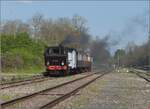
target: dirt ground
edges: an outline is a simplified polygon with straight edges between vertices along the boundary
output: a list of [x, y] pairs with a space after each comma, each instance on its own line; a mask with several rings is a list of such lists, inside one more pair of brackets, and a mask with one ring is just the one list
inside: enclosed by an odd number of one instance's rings
[[145, 80], [140, 78], [134, 74], [130, 73], [126, 73], [125, 70], [121, 70], [120, 72], [115, 71], [115, 72], [109, 74], [104, 76], [104, 77], [99, 79], [95, 82], [91, 84], [84, 89], [78, 93], [79, 95], [74, 96], [66, 100], [53, 108], [56, 109], [101, 109], [150, 109], [150, 83], [146, 82]]

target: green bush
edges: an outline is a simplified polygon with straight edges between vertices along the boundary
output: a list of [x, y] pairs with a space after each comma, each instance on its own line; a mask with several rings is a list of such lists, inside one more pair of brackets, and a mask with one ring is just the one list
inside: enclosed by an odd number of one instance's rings
[[2, 34], [0, 38], [1, 38], [1, 57], [2, 71], [4, 71], [10, 69], [12, 70], [17, 69], [24, 69], [32, 67], [39, 67], [39, 68], [43, 67], [44, 64], [43, 60], [43, 56], [44, 48], [45, 44], [40, 41], [35, 40], [30, 37], [29, 36], [28, 34], [24, 33], [18, 33], [14, 36], [12, 35], [8, 35]]

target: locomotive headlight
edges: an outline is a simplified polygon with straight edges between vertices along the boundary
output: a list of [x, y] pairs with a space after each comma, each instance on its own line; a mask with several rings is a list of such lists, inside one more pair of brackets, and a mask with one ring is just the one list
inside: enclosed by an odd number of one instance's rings
[[49, 62], [47, 62], [47, 65], [49, 65]]
[[64, 62], [62, 61], [61, 65], [64, 65]]

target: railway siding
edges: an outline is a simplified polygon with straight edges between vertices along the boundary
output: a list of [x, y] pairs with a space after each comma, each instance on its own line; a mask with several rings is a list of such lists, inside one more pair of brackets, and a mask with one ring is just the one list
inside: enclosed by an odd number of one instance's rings
[[0, 76], [0, 85], [3, 84], [9, 83], [13, 83], [21, 81], [29, 80], [34, 78], [38, 78], [42, 76], [42, 73], [36, 74], [7, 74], [1, 73]]
[[98, 109], [149, 109], [150, 105], [150, 86], [149, 82], [145, 81], [144, 79], [140, 78], [136, 75], [131, 73], [126, 73], [126, 70], [120, 70], [120, 72], [114, 72], [104, 76], [103, 78], [99, 79], [95, 82], [91, 84], [81, 91], [80, 91], [78, 95], [72, 97], [66, 100], [55, 107], [53, 109]]
[[148, 72], [141, 70], [137, 69], [133, 69], [129, 71], [134, 73], [141, 78], [145, 79], [146, 81], [150, 82], [150, 72]]

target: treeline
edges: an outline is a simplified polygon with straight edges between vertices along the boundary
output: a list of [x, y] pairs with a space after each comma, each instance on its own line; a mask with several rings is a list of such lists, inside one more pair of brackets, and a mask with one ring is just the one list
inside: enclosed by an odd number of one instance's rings
[[[1, 32], [4, 34], [10, 34], [15, 36], [17, 34], [15, 33], [20, 33], [24, 32], [29, 34], [33, 39], [42, 41], [48, 45], [57, 45], [61, 43], [65, 44], [72, 43], [75, 48], [77, 48], [81, 47], [80, 43], [81, 45], [82, 43], [82, 47], [85, 47], [88, 43], [90, 35], [89, 36], [88, 29], [86, 19], [83, 18], [83, 17], [76, 15], [71, 18], [66, 17], [62, 18], [54, 19], [56, 20], [49, 18], [44, 18], [44, 16], [40, 14], [36, 14], [30, 19], [29, 19], [27, 23], [25, 23], [20, 20], [9, 21], [5, 21], [2, 26]], [[67, 40], [64, 40], [65, 39]]]
[[109, 38], [105, 37], [103, 39], [99, 39], [99, 38], [94, 39], [90, 33], [89, 35], [89, 29], [87, 25], [87, 20], [84, 18], [80, 16], [76, 15], [71, 18], [66, 17], [62, 18], [54, 19], [48, 18], [44, 18], [44, 16], [40, 14], [35, 14], [33, 17], [26, 22], [24, 22], [20, 20], [13, 20], [5, 21], [1, 23], [1, 31], [0, 29], [1, 37], [1, 62], [2, 70], [4, 71], [7, 69], [22, 69], [31, 67], [35, 66], [39, 67], [43, 67], [43, 56], [44, 48], [47, 46], [52, 46], [62, 44], [62, 45], [71, 47], [75, 48], [79, 50], [83, 50], [87, 52], [90, 52], [94, 59], [94, 61], [97, 65], [101, 65], [108, 64], [108, 61], [110, 57], [110, 54], [108, 48], [109, 44], [107, 43]]
[[147, 67], [149, 66], [150, 68], [150, 40], [148, 41], [142, 45], [139, 46], [134, 44], [135, 43], [129, 43], [126, 48], [127, 49], [121, 49], [117, 50], [114, 57], [115, 61], [115, 64], [120, 66], [135, 67]]

